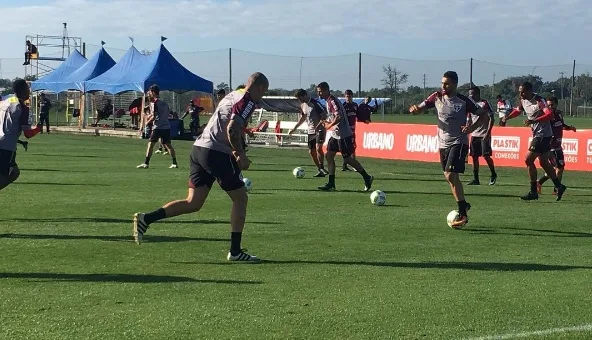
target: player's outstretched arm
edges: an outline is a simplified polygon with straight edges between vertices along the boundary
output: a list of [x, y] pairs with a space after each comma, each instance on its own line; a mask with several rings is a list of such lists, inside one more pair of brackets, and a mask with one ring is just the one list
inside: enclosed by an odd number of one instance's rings
[[293, 128], [289, 130], [288, 134], [291, 135], [295, 132], [298, 127], [306, 120], [306, 115], [301, 109], [301, 115], [298, 122], [296, 124]]
[[27, 139], [28, 139], [32, 138], [38, 134], [42, 131], [42, 125], [39, 123], [33, 128], [29, 125], [22, 126], [23, 133]]

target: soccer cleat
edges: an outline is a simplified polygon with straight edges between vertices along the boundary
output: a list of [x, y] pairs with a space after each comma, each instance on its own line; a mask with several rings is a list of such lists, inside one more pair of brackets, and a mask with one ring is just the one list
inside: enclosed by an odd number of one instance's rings
[[462, 229], [468, 222], [468, 216], [460, 216], [459, 219], [453, 222], [452, 222], [450, 226], [455, 229]]
[[538, 200], [539, 196], [537, 193], [529, 192], [527, 194], [520, 197], [521, 200], [529, 201], [534, 200]]
[[178, 165], [176, 164], [172, 164], [168, 167], [171, 169], [178, 168]]
[[470, 182], [466, 185], [472, 185], [470, 186], [475, 185], [480, 185], [480, 182], [476, 180], [474, 180]]
[[145, 221], [144, 219], [145, 215], [144, 213], [136, 213], [135, 215], [134, 213], [133, 228], [133, 234], [135, 242], [139, 245], [141, 244], [143, 235], [145, 233], [149, 226]]
[[241, 252], [234, 256], [229, 251], [227, 257], [228, 260], [233, 262], [248, 263], [258, 263], [262, 261], [256, 256], [245, 253], [246, 249], [242, 249]]
[[319, 190], [324, 191], [335, 191], [336, 189], [335, 185], [333, 184], [328, 183], [323, 186], [318, 187]]
[[329, 173], [326, 169], [322, 168], [321, 171], [326, 175], [330, 174]]
[[139, 165], [136, 167], [139, 169], [145, 169], [149, 168], [149, 165], [144, 163]]
[[542, 194], [542, 185], [541, 183], [537, 181], [537, 185], [536, 183], [537, 189], [537, 193], [538, 195]]
[[28, 152], [28, 146], [29, 142], [25, 141], [26, 142], [22, 142], [24, 143], [22, 144], [26, 152], [27, 150]]
[[353, 170], [346, 165], [345, 164], [342, 168], [342, 171], [351, 171]]
[[163, 150], [157, 150], [153, 153], [158, 154], [164, 153], [161, 151]]
[[167, 151], [165, 151], [161, 154], [163, 155], [167, 155], [170, 153]]
[[364, 189], [365, 192], [369, 191], [371, 189], [374, 178], [373, 176], [369, 176], [368, 178], [364, 180], [365, 184]]
[[490, 178], [489, 185], [495, 185], [497, 180], [497, 174], [493, 175]]
[[561, 200], [563, 195], [567, 188], [566, 186], [562, 184], [561, 186], [557, 188], [557, 194], [556, 201], [560, 201]]
[[314, 177], [324, 177], [326, 176], [324, 172], [321, 170], [319, 170], [318, 173], [313, 176]]

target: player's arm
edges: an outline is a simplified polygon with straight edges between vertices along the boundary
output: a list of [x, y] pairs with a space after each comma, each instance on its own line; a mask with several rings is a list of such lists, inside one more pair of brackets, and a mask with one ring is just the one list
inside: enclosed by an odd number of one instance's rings
[[537, 117], [534, 119], [530, 120], [528, 119], [524, 121], [524, 125], [529, 125], [533, 124], [537, 122], [547, 122], [552, 120], [554, 115], [552, 111], [547, 106], [544, 100], [540, 99], [538, 102], [539, 107], [542, 114]]
[[435, 107], [435, 103], [437, 98], [438, 92], [435, 92], [426, 99], [419, 104], [412, 105], [409, 109], [409, 112], [414, 115], [420, 114], [421, 113], [428, 109], [433, 108]]
[[255, 109], [255, 103], [250, 98], [250, 94], [246, 93], [240, 101], [233, 105], [230, 120], [227, 129], [228, 140], [233, 154], [236, 158], [240, 168], [243, 170], [249, 169], [250, 161], [246, 155], [243, 145], [243, 138], [244, 128], [247, 121]]
[[472, 114], [479, 118], [472, 124], [468, 124], [463, 128], [463, 132], [467, 134], [471, 133], [480, 126], [483, 126], [486, 122], [490, 120], [489, 112], [485, 109], [477, 105], [470, 99], [466, 98], [465, 100], [467, 113]]
[[495, 121], [495, 116], [493, 110], [489, 104], [490, 103], [486, 101], [485, 104], [485, 110], [487, 111], [489, 118], [489, 123], [487, 132], [486, 136], [491, 136], [492, 131]]
[[26, 110], [22, 110], [19, 118], [19, 122], [23, 131], [24, 136], [28, 139], [29, 139], [40, 133], [42, 130], [42, 125], [38, 123], [34, 128], [29, 124], [29, 112], [27, 108]]
[[288, 131], [289, 135], [292, 135], [296, 130], [306, 119], [306, 115], [302, 109], [301, 107], [300, 112], [301, 114], [299, 119], [295, 126], [293, 128]]
[[563, 128], [563, 130], [570, 130], [576, 132], [576, 127], [574, 126], [567, 125], [564, 120], [563, 117], [562, 113], [559, 113], [559, 115]]
[[511, 119], [518, 117], [523, 110], [523, 108], [521, 104], [517, 107], [512, 109], [512, 110], [508, 115], [501, 119], [504, 121], [504, 122]]
[[328, 124], [325, 125], [325, 128], [328, 130], [337, 125], [342, 121], [343, 117], [339, 113], [339, 108], [337, 104], [336, 102], [335, 104], [335, 99], [332, 98], [328, 100], [328, 107], [329, 115], [330, 113], [333, 117], [332, 121]]

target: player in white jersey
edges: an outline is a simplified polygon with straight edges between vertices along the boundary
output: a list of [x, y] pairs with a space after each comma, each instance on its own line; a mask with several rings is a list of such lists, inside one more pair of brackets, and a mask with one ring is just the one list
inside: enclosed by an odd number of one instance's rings
[[522, 200], [538, 200], [537, 186], [538, 184], [537, 177], [537, 169], [534, 161], [538, 158], [541, 166], [554, 183], [557, 193], [556, 201], [561, 200], [566, 188], [558, 178], [550, 162], [551, 152], [551, 143], [553, 134], [551, 124], [553, 117], [553, 112], [548, 108], [545, 100], [540, 96], [533, 92], [532, 84], [528, 82], [524, 82], [519, 88], [520, 100], [519, 105], [503, 120], [505, 121], [519, 116], [522, 111], [526, 112], [527, 118], [523, 124], [532, 128], [533, 137], [525, 161], [529, 174], [531, 185], [530, 191], [525, 195], [521, 196]]
[[260, 261], [257, 257], [246, 253], [241, 248], [241, 241], [246, 217], [248, 196], [243, 182], [241, 178], [241, 171], [249, 168], [251, 162], [247, 156], [243, 144], [244, 129], [256, 107], [256, 103], [262, 99], [269, 86], [269, 82], [265, 75], [258, 72], [251, 75], [248, 80], [245, 89], [231, 92], [222, 99], [200, 136], [195, 142], [190, 157], [189, 193], [186, 199], [169, 202], [161, 208], [149, 213], [138, 213], [134, 215], [134, 224], [133, 231], [136, 242], [140, 245], [143, 235], [151, 223], [167, 218], [199, 211], [205, 202], [213, 184], [216, 180], [221, 188], [228, 194], [232, 201], [232, 206], [230, 218], [231, 232], [231, 244], [227, 259], [233, 261], [253, 263]]

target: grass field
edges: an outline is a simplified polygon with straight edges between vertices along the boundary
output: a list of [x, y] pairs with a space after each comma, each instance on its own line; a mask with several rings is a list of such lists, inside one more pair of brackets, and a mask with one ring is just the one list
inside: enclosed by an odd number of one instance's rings
[[[148, 171], [134, 168], [143, 161], [145, 141], [84, 136], [42, 135], [32, 139], [28, 153], [19, 148], [18, 161], [23, 173], [17, 182], [0, 192], [0, 339], [452, 339], [462, 339], [554, 329], [549, 332], [521, 334], [528, 339], [592, 339], [592, 269], [590, 217], [592, 198], [592, 173], [566, 172], [565, 181], [569, 188], [562, 202], [555, 202], [549, 185], [538, 202], [521, 202], [518, 197], [529, 189], [525, 169], [500, 168], [497, 186], [465, 187], [471, 205], [470, 222], [464, 230], [449, 229], [444, 218], [456, 206], [437, 164], [362, 159], [368, 171], [376, 177], [374, 188], [387, 192], [387, 206], [372, 206], [358, 173], [337, 173], [337, 192], [327, 193], [315, 190], [325, 180], [310, 178], [313, 170], [305, 150], [253, 148], [249, 151], [254, 164], [244, 175], [253, 181], [243, 246], [266, 261], [259, 265], [231, 264], [225, 258], [229, 244], [229, 198], [216, 186], [201, 212], [155, 223], [145, 236], [145, 243], [138, 247], [131, 239], [132, 213], [150, 210], [186, 194], [190, 142], [176, 142], [181, 169], [168, 169], [170, 157], [155, 155]], [[295, 180], [290, 171], [297, 166], [304, 166], [308, 177]], [[555, 329], [582, 325], [578, 330]]]

